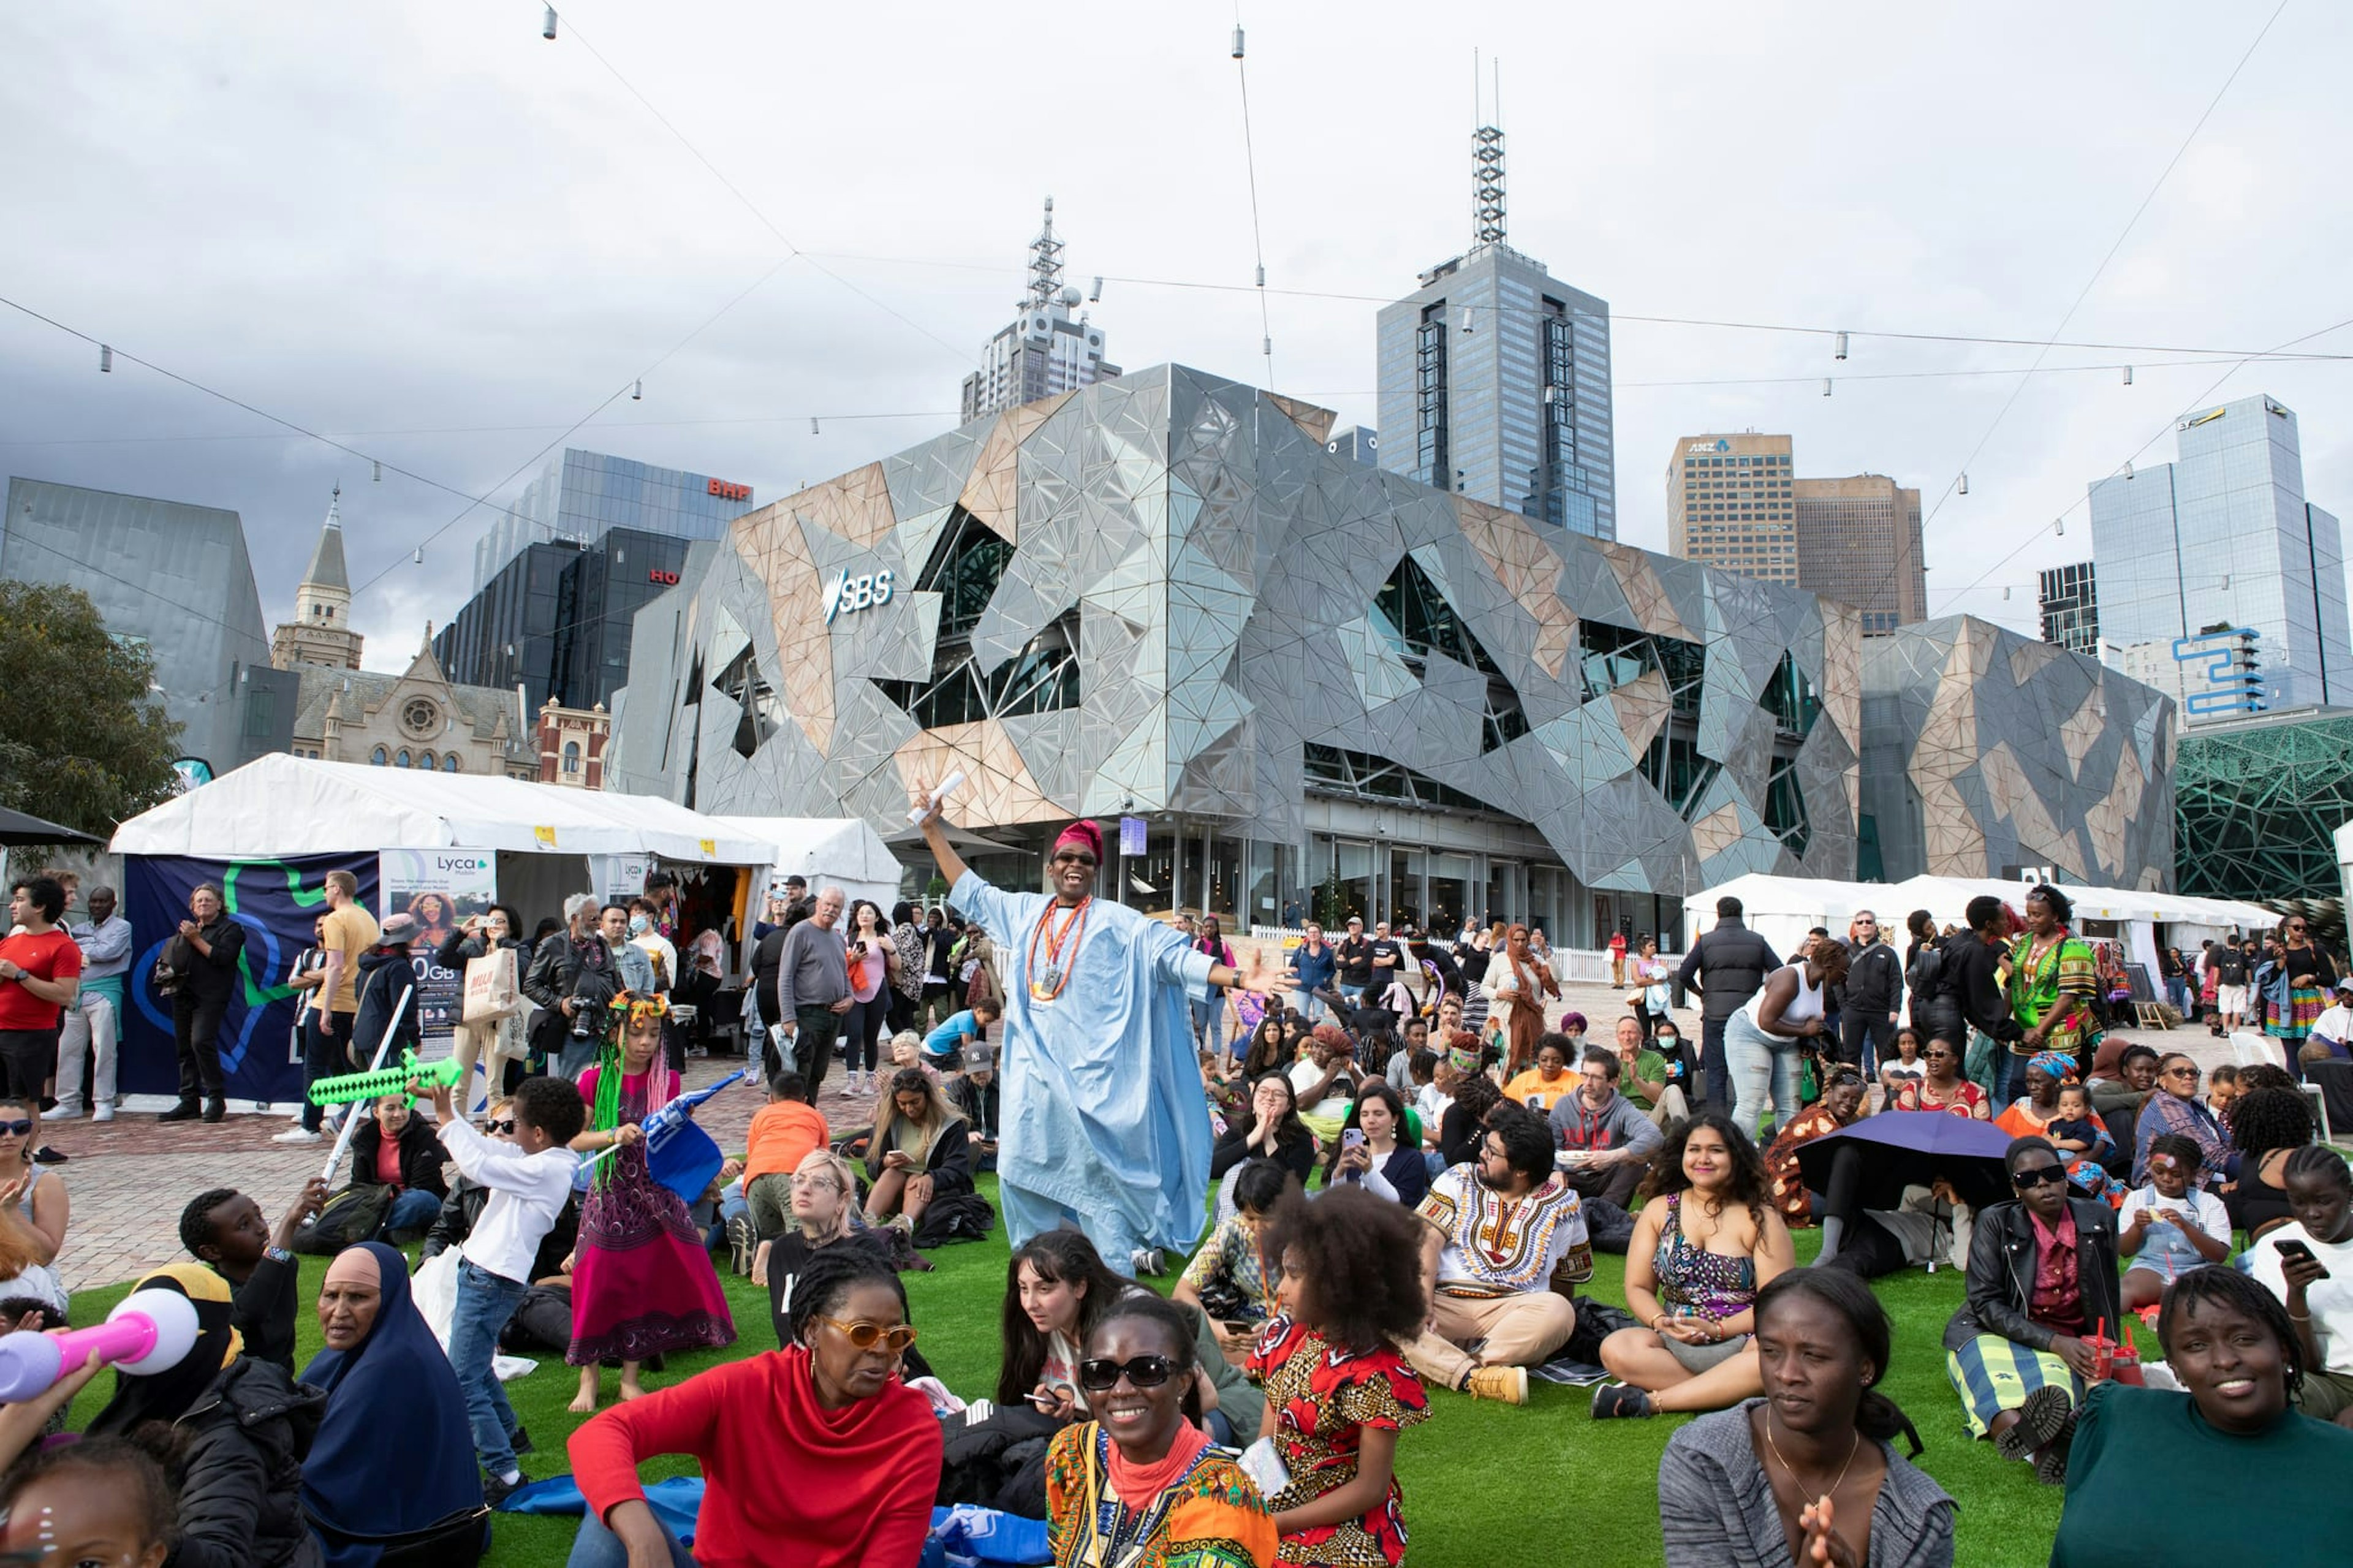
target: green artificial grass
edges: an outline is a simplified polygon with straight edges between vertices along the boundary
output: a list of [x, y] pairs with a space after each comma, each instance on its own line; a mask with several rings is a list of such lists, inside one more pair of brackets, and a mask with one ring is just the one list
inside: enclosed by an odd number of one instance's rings
[[[1681, 1417], [1596, 1424], [1587, 1414], [1591, 1392], [1535, 1382], [1529, 1407], [1482, 1404], [1451, 1392], [1433, 1393], [1431, 1418], [1402, 1437], [1398, 1463], [1413, 1564], [1448, 1568], [1580, 1560], [1631, 1568], [1662, 1560], [1656, 1505], [1656, 1466]], [[1881, 1386], [1913, 1418], [1928, 1447], [1918, 1463], [1959, 1501], [1956, 1561], [1978, 1568], [2039, 1568], [2048, 1561], [2062, 1495], [1968, 1438], [1944, 1369], [1941, 1333], [1962, 1292], [1961, 1274], [1909, 1272], [1873, 1282], [1895, 1328], [1894, 1363]], [[965, 1398], [994, 1395], [1008, 1244], [1000, 1231], [987, 1240], [934, 1250], [934, 1272], [904, 1276], [923, 1352], [944, 1382]], [[568, 1471], [562, 1445], [581, 1419], [566, 1412], [577, 1374], [550, 1355], [505, 1390], [539, 1448], [523, 1465], [535, 1479]], [[648, 1384], [659, 1389], [719, 1362], [776, 1348], [765, 1291], [722, 1272], [740, 1338], [729, 1350], [679, 1356]], [[575, 1521], [501, 1516], [495, 1525], [491, 1568], [561, 1565], [568, 1553]], [[1622, 1305], [1623, 1259], [1600, 1256], [1589, 1294]], [[129, 1283], [77, 1296], [75, 1321], [92, 1324], [128, 1290]], [[76, 1401], [71, 1422], [79, 1429], [111, 1394], [111, 1380], [102, 1375]], [[315, 1315], [299, 1322], [298, 1368], [322, 1347]], [[315, 1301], [326, 1260], [302, 1259], [303, 1300]], [[692, 1471], [691, 1461], [667, 1458], [643, 1467], [646, 1480]], [[1800, 1263], [1819, 1251], [1819, 1232], [1796, 1233]], [[605, 1373], [604, 1398], [613, 1398], [618, 1373]], [[995, 1178], [983, 1177], [982, 1190], [995, 1200]]]

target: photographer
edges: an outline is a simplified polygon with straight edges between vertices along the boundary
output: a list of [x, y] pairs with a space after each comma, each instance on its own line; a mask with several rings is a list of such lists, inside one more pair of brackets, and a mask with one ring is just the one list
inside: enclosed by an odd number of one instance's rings
[[531, 1045], [533, 1054], [558, 1058], [558, 1075], [573, 1079], [595, 1058], [601, 1012], [621, 987], [616, 959], [598, 925], [598, 902], [592, 895], [580, 892], [565, 900], [566, 930], [538, 943], [521, 984], [525, 995], [546, 1010], [533, 1028]]

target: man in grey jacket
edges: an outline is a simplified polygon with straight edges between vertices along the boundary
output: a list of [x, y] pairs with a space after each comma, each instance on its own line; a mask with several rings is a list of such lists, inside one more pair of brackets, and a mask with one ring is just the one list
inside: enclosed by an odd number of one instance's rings
[[1560, 1172], [1565, 1182], [1585, 1197], [1603, 1199], [1623, 1209], [1649, 1168], [1651, 1156], [1663, 1142], [1661, 1129], [1617, 1089], [1622, 1064], [1614, 1053], [1597, 1046], [1588, 1047], [1580, 1064], [1582, 1086], [1556, 1101], [1548, 1118], [1557, 1144], [1567, 1157]]
[[1781, 961], [1765, 939], [1744, 926], [1742, 901], [1727, 895], [1717, 900], [1718, 923], [1694, 942], [1680, 970], [1677, 983], [1686, 990], [1701, 993], [1703, 1019], [1700, 1097], [1705, 1107], [1728, 1111], [1734, 1100], [1724, 1041], [1725, 1021], [1761, 989], [1765, 977], [1781, 966]]
[[41, 1113], [42, 1121], [74, 1119], [82, 1114], [81, 1077], [85, 1059], [91, 1059], [93, 1121], [112, 1121], [117, 1095], [117, 1044], [125, 976], [129, 968], [133, 939], [132, 925], [117, 913], [117, 896], [111, 888], [93, 887], [86, 899], [90, 919], [69, 929], [82, 953], [81, 986], [73, 1003], [65, 1008], [59, 1039], [55, 1108]]
[[812, 1103], [829, 1065], [841, 1018], [853, 1001], [846, 967], [847, 945], [837, 926], [847, 899], [843, 889], [830, 885], [820, 891], [810, 917], [794, 925], [786, 939], [778, 972], [777, 1030], [793, 1045], [796, 1068], [807, 1083]]

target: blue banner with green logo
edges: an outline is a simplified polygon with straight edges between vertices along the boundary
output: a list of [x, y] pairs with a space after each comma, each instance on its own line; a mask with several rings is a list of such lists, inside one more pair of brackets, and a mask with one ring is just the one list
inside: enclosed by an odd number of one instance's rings
[[125, 857], [121, 911], [134, 928], [134, 956], [126, 982], [119, 1083], [122, 1094], [176, 1095], [179, 1079], [173, 997], [154, 995], [149, 984], [153, 964], [186, 914], [194, 889], [207, 883], [221, 889], [227, 912], [245, 931], [239, 975], [217, 1035], [227, 1097], [292, 1106], [303, 1093], [302, 1049], [293, 1032], [298, 994], [286, 984], [299, 956], [315, 942], [315, 921], [326, 910], [323, 879], [332, 870], [349, 870], [358, 880], [360, 904], [374, 913], [379, 906], [376, 855], [238, 860], [175, 857]]

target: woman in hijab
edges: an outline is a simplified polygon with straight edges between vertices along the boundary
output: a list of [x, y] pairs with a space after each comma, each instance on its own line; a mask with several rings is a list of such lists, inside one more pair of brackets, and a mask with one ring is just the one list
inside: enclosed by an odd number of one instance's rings
[[390, 1246], [369, 1241], [338, 1254], [327, 1270], [317, 1308], [326, 1347], [305, 1366], [301, 1382], [327, 1394], [325, 1411], [302, 1473], [302, 1503], [332, 1568], [373, 1568], [410, 1560], [469, 1568], [488, 1546], [488, 1524], [461, 1390], [440, 1346], [413, 1300], [404, 1258]]
[[91, 1421], [86, 1434], [142, 1440], [142, 1433], [160, 1425], [184, 1447], [174, 1464], [181, 1538], [174, 1568], [322, 1568], [324, 1560], [302, 1517], [302, 1467], [327, 1399], [314, 1390], [299, 1388], [276, 1363], [247, 1358], [231, 1320], [230, 1285], [205, 1264], [189, 1262], [150, 1272], [133, 1289], [168, 1289], [188, 1297], [196, 1312], [200, 1334], [190, 1352], [173, 1367], [142, 1377], [116, 1373], [114, 1397]]

